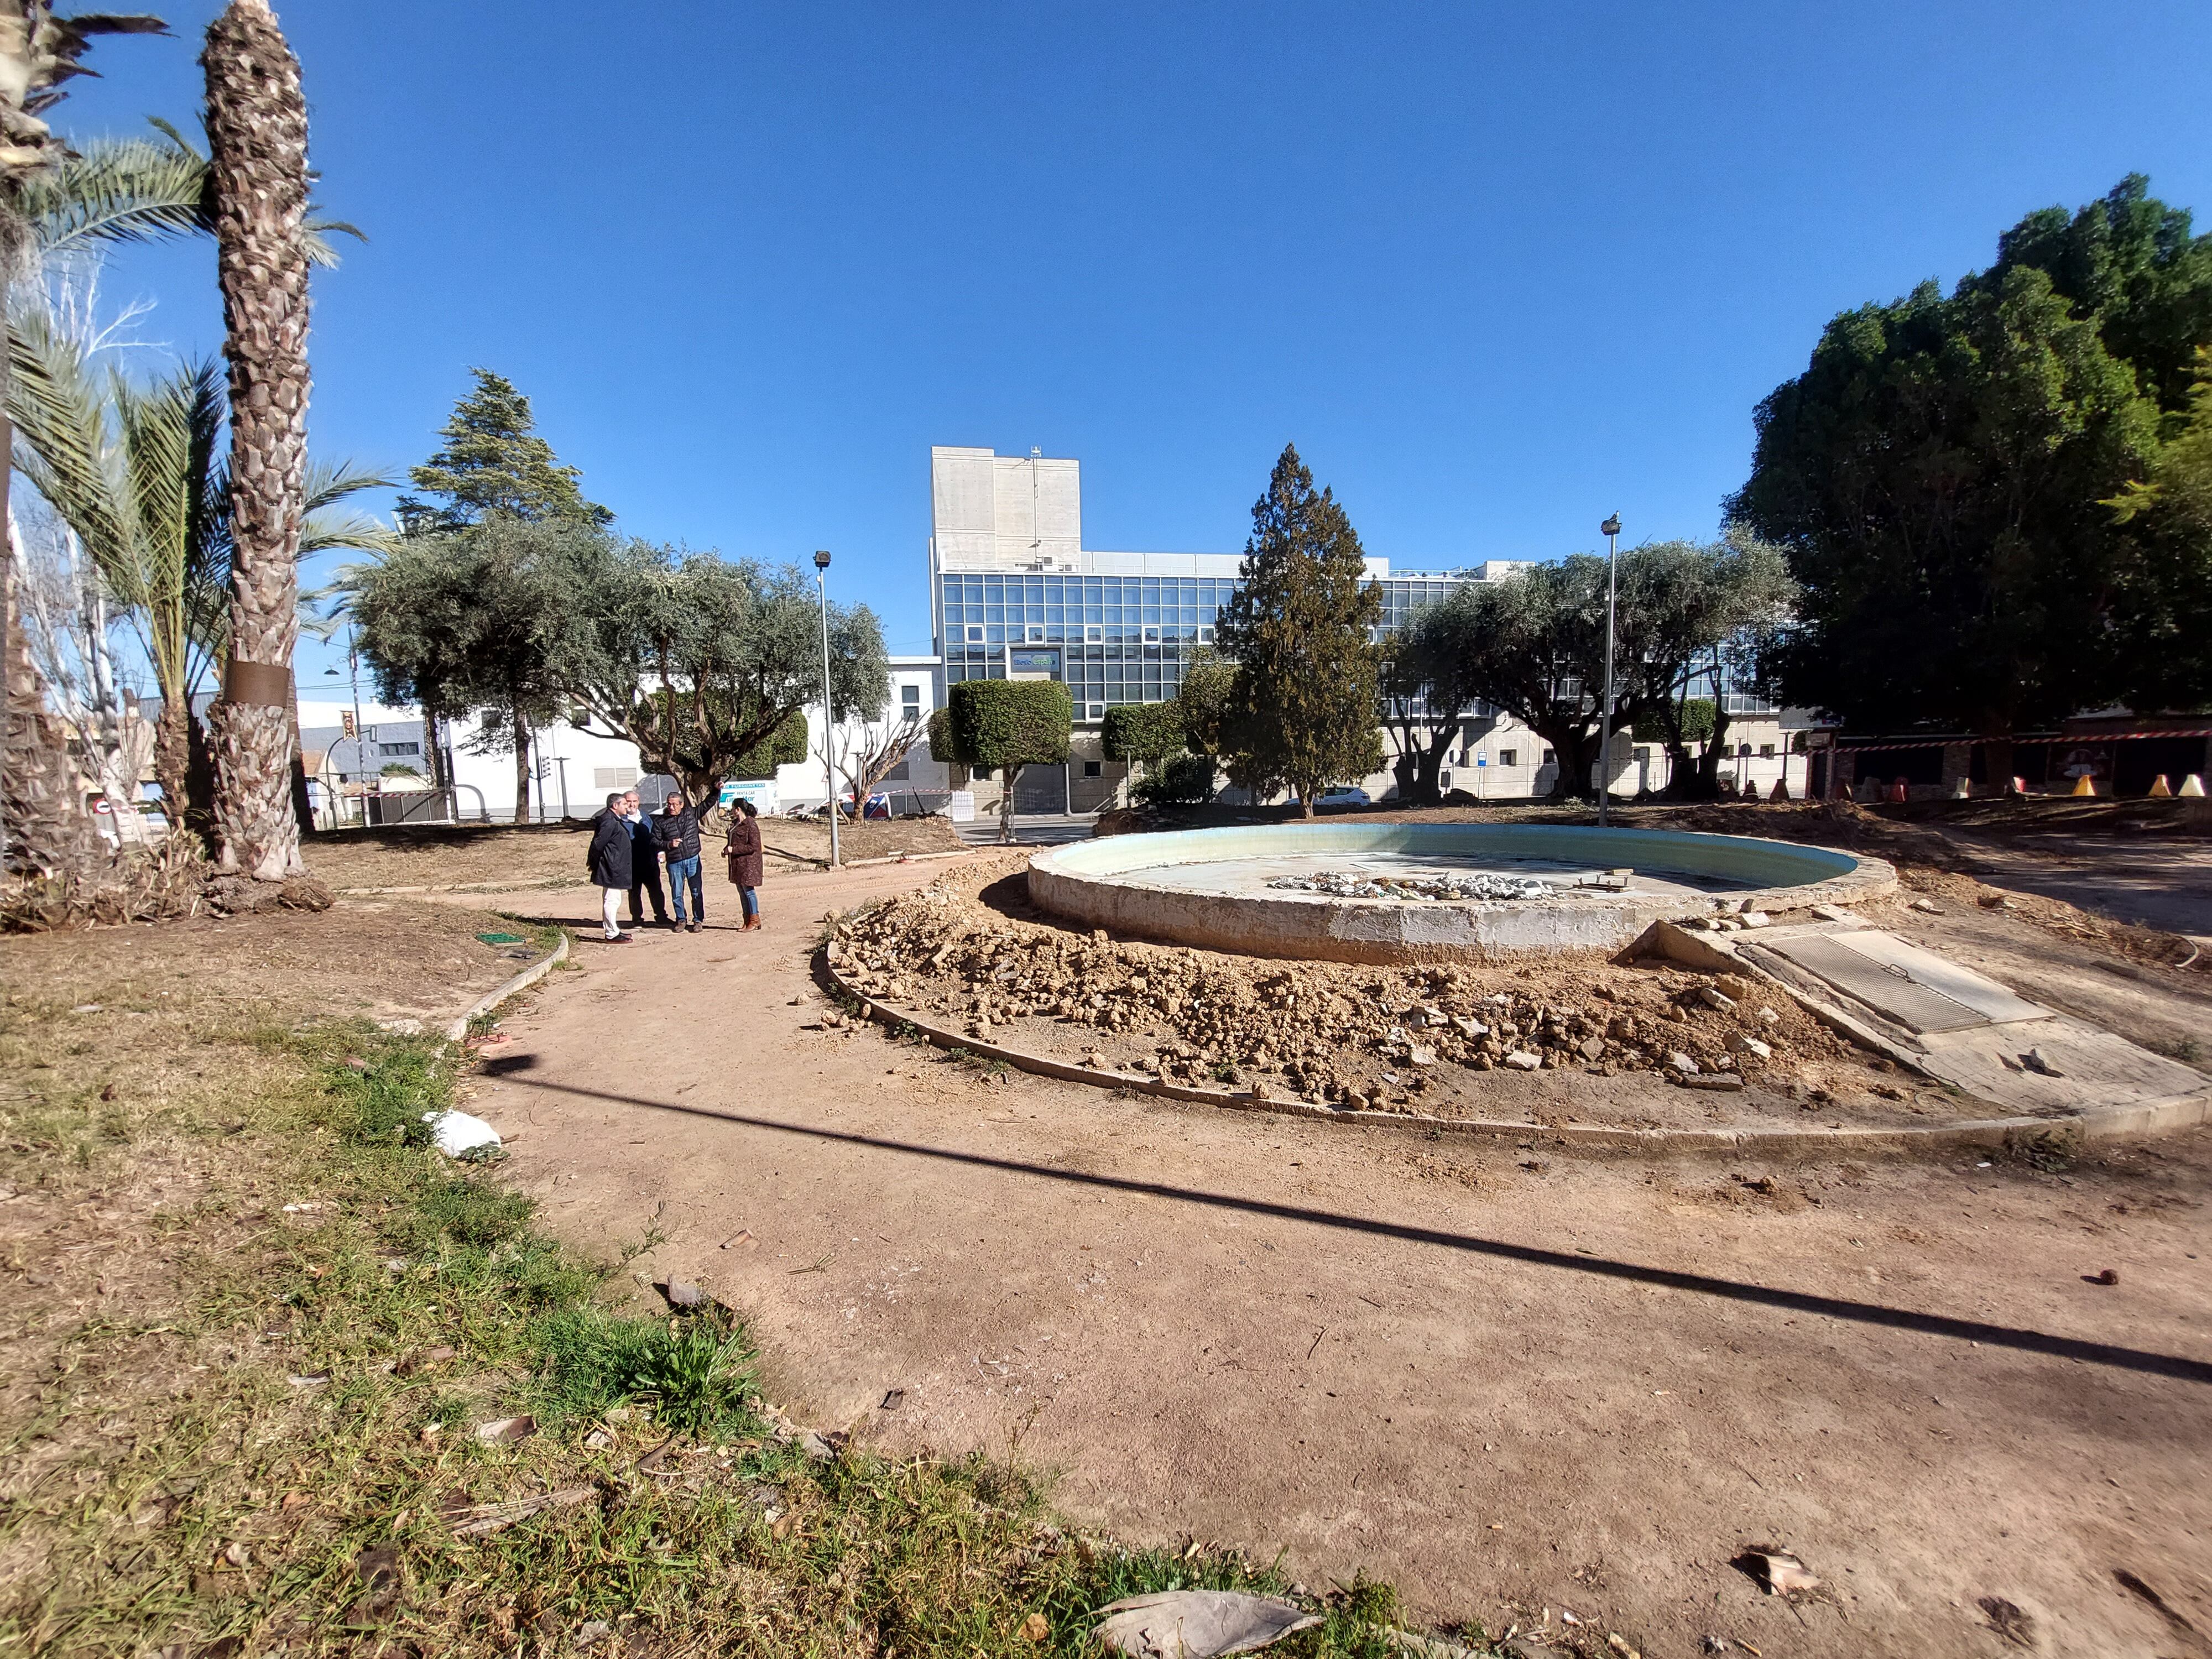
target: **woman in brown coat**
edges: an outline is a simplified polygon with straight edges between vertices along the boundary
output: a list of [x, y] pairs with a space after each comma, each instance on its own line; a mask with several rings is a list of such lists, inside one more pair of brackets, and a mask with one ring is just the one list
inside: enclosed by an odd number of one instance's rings
[[761, 926], [757, 890], [763, 878], [763, 842], [753, 803], [739, 799], [730, 824], [725, 850], [730, 881], [738, 888], [744, 913], [743, 930], [752, 931]]

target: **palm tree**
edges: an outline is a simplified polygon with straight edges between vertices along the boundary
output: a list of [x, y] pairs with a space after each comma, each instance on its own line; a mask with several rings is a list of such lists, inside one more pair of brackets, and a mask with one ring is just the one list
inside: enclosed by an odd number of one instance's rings
[[302, 872], [297, 819], [288, 785], [297, 738], [290, 665], [298, 632], [296, 559], [303, 513], [307, 465], [308, 260], [299, 235], [307, 207], [307, 113], [298, 65], [265, 0], [233, 0], [209, 27], [204, 54], [211, 190], [229, 365], [232, 527], [231, 640], [223, 685], [210, 717], [216, 771], [216, 829], [220, 867], [270, 882]]
[[[155, 767], [173, 819], [203, 826], [210, 806], [192, 760], [206, 751], [191, 702], [228, 647], [232, 532], [228, 470], [220, 459], [226, 406], [221, 371], [211, 360], [188, 365], [143, 384], [114, 369], [95, 374], [83, 343], [54, 328], [45, 314], [27, 309], [11, 329], [13, 414], [19, 433], [17, 464], [84, 545], [113, 598], [133, 612], [162, 699], [155, 744]], [[398, 480], [348, 463], [310, 465], [299, 557], [340, 548], [380, 551], [393, 534], [373, 518], [339, 507], [347, 498]]]
[[[9, 467], [0, 465], [0, 869], [18, 869], [47, 878], [88, 870], [96, 842], [74, 795], [71, 767], [46, 707], [45, 691], [14, 622], [16, 584], [11, 538], [5, 532]], [[33, 222], [25, 199], [70, 152], [40, 117], [59, 100], [58, 84], [81, 71], [78, 61], [95, 34], [162, 33], [164, 25], [155, 16], [95, 14], [57, 20], [48, 0], [0, 0], [0, 283], [13, 283], [23, 276], [34, 253]], [[103, 235], [143, 234], [118, 218]], [[0, 404], [4, 404], [6, 352], [0, 352]], [[10, 447], [0, 416], [0, 453]]]

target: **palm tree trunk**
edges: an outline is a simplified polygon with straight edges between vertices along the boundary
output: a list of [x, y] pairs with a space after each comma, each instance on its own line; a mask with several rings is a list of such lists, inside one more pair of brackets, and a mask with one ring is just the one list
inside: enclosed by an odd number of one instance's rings
[[[0, 871], [50, 880], [89, 882], [106, 863], [103, 848], [85, 812], [76, 774], [58, 724], [46, 708], [44, 684], [29, 653], [17, 605], [19, 574], [6, 515], [8, 473], [4, 460], [12, 436], [11, 424], [0, 416]], [[0, 342], [0, 399], [4, 399], [6, 364], [4, 342]]]
[[297, 635], [295, 565], [303, 505], [309, 373], [306, 349], [309, 310], [307, 260], [297, 234], [307, 198], [307, 114], [298, 66], [265, 0], [234, 0], [210, 27], [202, 61], [206, 78], [206, 116], [229, 375], [234, 542], [230, 657], [210, 720], [217, 769], [216, 834], [220, 867], [270, 881], [304, 871], [289, 787], [293, 720], [290, 666]]
[[155, 775], [162, 793], [164, 813], [175, 834], [194, 833], [198, 826], [191, 823], [191, 790], [189, 780], [191, 763], [191, 710], [184, 697], [164, 695], [155, 726], [152, 758]]

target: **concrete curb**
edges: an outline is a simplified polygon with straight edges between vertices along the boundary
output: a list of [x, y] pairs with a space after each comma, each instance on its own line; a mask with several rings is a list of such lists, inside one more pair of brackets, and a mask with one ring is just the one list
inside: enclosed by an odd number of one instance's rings
[[[888, 855], [862, 860], [845, 860], [835, 867], [841, 870], [968, 857], [993, 848], [969, 847], [959, 849]], [[833, 867], [824, 860], [768, 849], [789, 860], [825, 872]]]
[[531, 965], [483, 997], [445, 1029], [446, 1038], [457, 1043], [465, 1041], [470, 1024], [478, 1017], [491, 1011], [515, 995], [538, 983], [569, 957], [572, 937], [563, 929], [557, 945], [547, 957]]
[[1426, 1115], [1338, 1109], [1303, 1102], [1168, 1082], [1146, 1073], [1121, 1073], [1077, 1066], [960, 1034], [852, 988], [829, 960], [825, 949], [815, 954], [817, 980], [885, 1027], [909, 1029], [934, 1046], [997, 1059], [1030, 1073], [1098, 1087], [1140, 1092], [1197, 1104], [1315, 1121], [1492, 1139], [1546, 1139], [1558, 1145], [1595, 1150], [1815, 1156], [1995, 1149], [2050, 1139], [2084, 1140], [2171, 1133], [2212, 1120], [2212, 1087], [2184, 1099], [2046, 1118], [2021, 1117], [1961, 1121], [1922, 1127], [1820, 1127], [1785, 1130], [1654, 1130], [1444, 1118]]
[[378, 896], [450, 893], [483, 893], [520, 891], [555, 890], [592, 884], [584, 878], [556, 878], [535, 882], [520, 883], [481, 883], [333, 889], [334, 896]]

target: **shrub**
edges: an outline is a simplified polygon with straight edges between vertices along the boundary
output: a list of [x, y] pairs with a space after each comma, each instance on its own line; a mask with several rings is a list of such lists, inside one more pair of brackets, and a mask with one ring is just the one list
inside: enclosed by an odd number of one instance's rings
[[1132, 791], [1135, 799], [1153, 805], [1201, 805], [1213, 797], [1216, 766], [1211, 757], [1182, 753], [1168, 757], [1158, 770], [1141, 780]]

